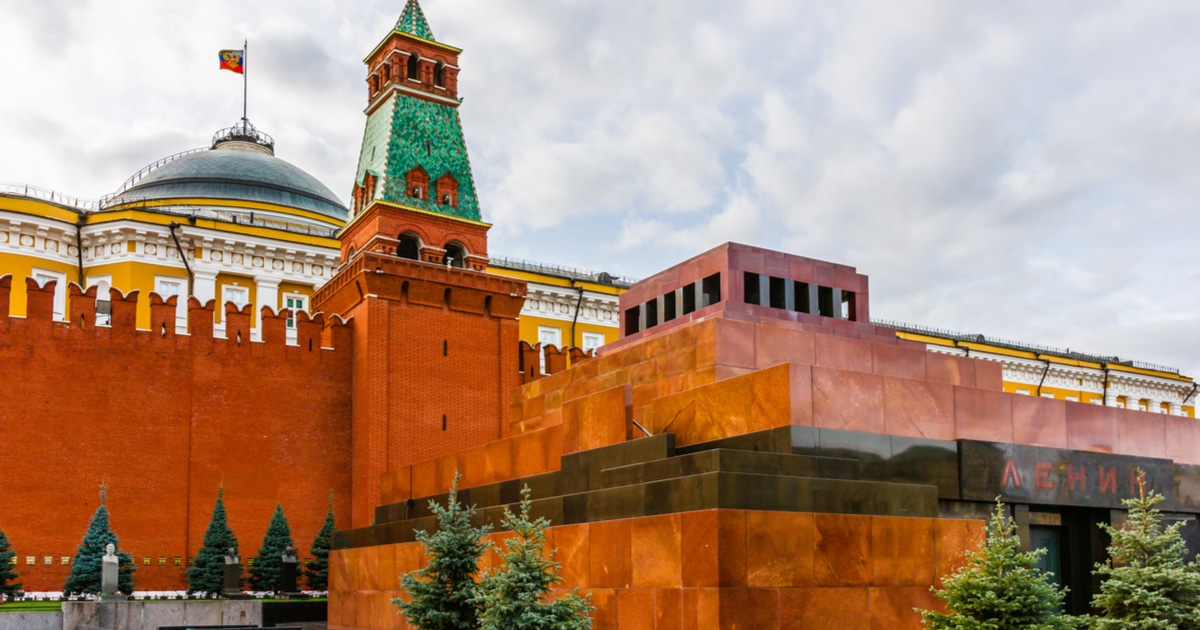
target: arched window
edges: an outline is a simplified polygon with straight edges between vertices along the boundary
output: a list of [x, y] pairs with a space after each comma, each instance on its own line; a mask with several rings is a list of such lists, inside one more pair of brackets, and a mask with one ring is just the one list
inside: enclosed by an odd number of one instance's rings
[[407, 78], [415, 80], [419, 80], [419, 55], [415, 52], [411, 52], [409, 55], [407, 65]]
[[452, 241], [445, 246], [445, 252], [446, 263], [448, 267], [459, 268], [464, 268], [467, 254], [465, 247], [460, 244]]
[[415, 186], [412, 190], [412, 197], [418, 199], [423, 199], [422, 191], [423, 192], [420, 186]]
[[397, 253], [397, 257], [413, 260], [419, 260], [419, 257], [421, 245], [419, 237], [410, 232], [402, 233], [398, 238]]
[[440, 61], [435, 65], [434, 76], [434, 82], [436, 87], [444, 87], [445, 64]]
[[453, 205], [451, 195], [448, 193], [442, 195], [441, 203], [444, 205]]

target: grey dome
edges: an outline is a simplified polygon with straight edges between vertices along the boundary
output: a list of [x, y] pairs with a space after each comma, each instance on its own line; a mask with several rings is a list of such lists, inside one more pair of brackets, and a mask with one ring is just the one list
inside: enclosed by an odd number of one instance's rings
[[348, 216], [348, 210], [326, 186], [296, 166], [264, 152], [220, 147], [188, 154], [173, 160], [154, 170], [105, 204], [109, 206], [153, 200], [199, 198], [262, 202], [315, 212], [344, 222]]

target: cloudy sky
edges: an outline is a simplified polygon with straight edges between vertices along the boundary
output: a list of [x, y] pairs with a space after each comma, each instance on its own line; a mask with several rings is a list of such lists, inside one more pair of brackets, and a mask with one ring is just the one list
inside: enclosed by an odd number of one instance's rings
[[[436, 39], [464, 48], [460, 86], [464, 122], [493, 252], [641, 277], [728, 239], [857, 266], [872, 279], [874, 316], [1172, 365], [1200, 377], [1200, 3], [1193, 1], [957, 1], [661, 0], [617, 3], [574, 0], [423, 0]], [[0, 0], [0, 181], [35, 184], [87, 198], [110, 192], [137, 169], [163, 156], [200, 145], [241, 116], [241, 77], [217, 70], [216, 51], [250, 40], [250, 118], [278, 141], [278, 155], [311, 172], [345, 199], [350, 191], [364, 120], [364, 57], [392, 27], [404, 1], [314, 2], [309, 0], [191, 1]]]

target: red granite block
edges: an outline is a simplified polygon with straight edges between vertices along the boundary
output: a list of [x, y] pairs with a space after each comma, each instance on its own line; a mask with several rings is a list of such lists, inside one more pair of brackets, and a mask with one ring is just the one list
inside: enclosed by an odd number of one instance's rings
[[925, 362], [928, 351], [918, 348], [910, 348], [878, 343], [871, 343], [872, 355], [872, 370], [875, 374], [910, 379], [924, 380], [926, 376]]
[[780, 589], [781, 630], [869, 630], [868, 606], [869, 602], [867, 587], [805, 587]]
[[592, 604], [595, 608], [591, 616], [593, 630], [618, 630], [620, 627], [618, 590], [610, 588], [594, 588], [581, 591], [580, 595], [590, 595]]
[[682, 623], [684, 630], [708, 630], [712, 628], [714, 621], [720, 621], [720, 590], [716, 588], [684, 588], [682, 592]]
[[862, 291], [860, 284], [860, 276], [853, 267], [845, 266], [847, 265], [835, 264], [835, 278], [834, 287], [848, 291], [852, 291], [857, 293]]
[[1178, 416], [1168, 416], [1165, 420], [1166, 443], [1167, 449], [1166, 456], [1180, 463], [1200, 464], [1200, 423], [1194, 418]]
[[770, 324], [759, 324], [755, 326], [756, 346], [755, 359], [757, 368], [764, 368], [787, 362], [812, 365], [814, 361], [814, 334], [802, 331], [794, 330]]
[[815, 365], [823, 367], [867, 373], [872, 372], [873, 360], [871, 343], [838, 335], [828, 334], [815, 334]]
[[715, 364], [732, 367], [752, 369], [756, 367], [755, 356], [755, 328], [753, 324], [726, 319], [716, 321], [715, 336]]
[[975, 363], [974, 367], [975, 375], [975, 387], [995, 391], [1003, 391], [1003, 367], [1001, 363], [997, 361], [978, 359]]
[[747, 585], [746, 511], [738, 510], [718, 510], [718, 517], [718, 572], [721, 587], [743, 586]]
[[822, 286], [833, 287], [836, 281], [836, 270], [834, 264], [822, 261], [813, 261], [813, 282]]
[[1011, 397], [1013, 421], [1013, 443], [1058, 448], [1068, 448], [1066, 421], [1067, 406], [1074, 403], [1038, 397], [1015, 395]]
[[956, 438], [990, 441], [1013, 442], [1012, 409], [1012, 395], [1000, 392], [996, 392], [967, 387], [954, 387]]
[[617, 590], [617, 601], [619, 625], [621, 630], [655, 630], [655, 590], [647, 588], [633, 588]]
[[926, 358], [926, 374], [928, 379], [933, 381], [970, 387], [975, 384], [975, 367], [976, 361], [965, 357], [935, 352], [930, 352]]
[[1069, 448], [1102, 452], [1115, 452], [1117, 445], [1116, 418], [1118, 413], [1125, 413], [1124, 410], [1108, 407], [1089, 405], [1069, 405], [1066, 409], [1066, 423]]
[[718, 534], [719, 530], [717, 509], [681, 513], [681, 560], [682, 584], [686, 587], [715, 587], [720, 585]]
[[589, 578], [590, 542], [587, 524], [579, 524], [554, 527], [549, 530], [551, 535], [549, 545], [556, 550], [555, 559], [561, 564], [559, 575], [563, 580], [560, 586], [567, 588], [585, 588], [590, 586]]
[[808, 283], [813, 282], [813, 261], [807, 258], [799, 257], [789, 257], [789, 278], [793, 280]]
[[826, 514], [814, 514], [814, 580], [816, 584], [830, 586], [865, 586], [869, 584], [873, 573], [872, 550], [872, 525], [870, 516]]
[[939, 609], [940, 602], [927, 587], [881, 587], [869, 589], [869, 603], [870, 629], [875, 630], [923, 630], [924, 626], [919, 615], [913, 608], [928, 609]]
[[628, 518], [618, 520], [597, 522], [588, 524], [590, 540], [589, 545], [589, 582], [593, 587], [616, 588], [628, 588], [632, 582], [631, 559], [631, 522]]
[[813, 561], [814, 531], [813, 514], [782, 512], [748, 511], [746, 515], [747, 547], [747, 584], [753, 587], [781, 587], [809, 585], [813, 583]]
[[1116, 416], [1117, 441], [1118, 439], [1116, 452], [1127, 455], [1160, 458], [1166, 457], [1166, 414], [1132, 411], [1127, 411]]
[[934, 534], [935, 578], [939, 587], [942, 579], [954, 573], [966, 563], [965, 551], [976, 549], [985, 538], [985, 522], [976, 520], [952, 519], [939, 518], [934, 520]]
[[885, 432], [883, 393], [883, 378], [873, 374], [817, 367], [812, 371], [813, 426], [825, 428], [878, 433]]
[[935, 566], [933, 518], [924, 518], [873, 516], [872, 521], [872, 540], [873, 572], [872, 585], [915, 586], [932, 584], [935, 578], [934, 572]]
[[678, 588], [682, 585], [681, 566], [681, 521], [679, 513], [666, 515], [631, 519], [631, 545], [632, 583], [634, 587]]
[[682, 630], [683, 624], [682, 597], [682, 589], [678, 588], [655, 589], [655, 630]]
[[953, 387], [947, 384], [890, 377], [883, 377], [884, 399], [885, 432], [894, 435], [949, 440], [955, 439]]
[[563, 406], [563, 453], [567, 454], [606, 446], [626, 441], [632, 437], [631, 411], [632, 407], [632, 388], [628, 385], [623, 385], [570, 401]]
[[719, 606], [720, 612], [720, 628], [734, 630], [768, 628], [778, 628], [780, 611], [779, 596], [779, 589], [773, 588], [727, 588], [722, 590]]

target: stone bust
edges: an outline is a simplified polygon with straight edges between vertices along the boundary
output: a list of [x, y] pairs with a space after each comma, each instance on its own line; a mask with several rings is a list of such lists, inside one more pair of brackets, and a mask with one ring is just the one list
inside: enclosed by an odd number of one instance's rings
[[238, 564], [240, 563], [240, 558], [237, 556], [236, 551], [233, 547], [229, 547], [227, 553], [225, 557], [225, 564], [229, 565]]
[[281, 562], [286, 563], [297, 563], [296, 552], [294, 547], [288, 546], [284, 551], [281, 558]]
[[119, 558], [115, 553], [116, 549], [114, 544], [110, 543], [105, 546], [105, 554], [102, 558], [102, 562], [104, 563], [119, 564]]

